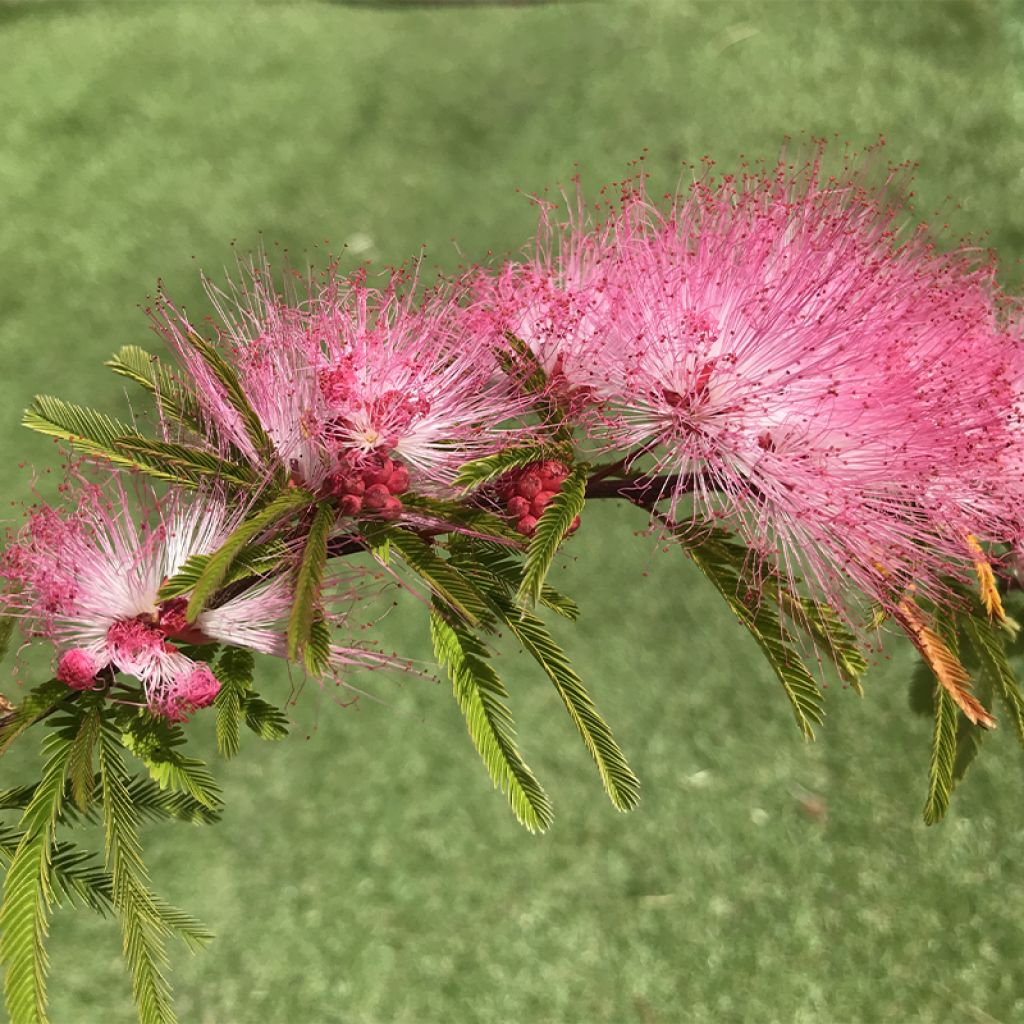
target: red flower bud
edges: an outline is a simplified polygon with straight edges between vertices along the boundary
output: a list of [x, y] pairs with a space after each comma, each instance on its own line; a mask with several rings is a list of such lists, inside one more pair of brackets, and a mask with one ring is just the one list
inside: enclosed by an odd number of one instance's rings
[[[548, 460], [539, 464], [536, 468], [546, 489], [557, 489], [558, 485], [567, 478], [569, 472], [568, 468], [564, 463], [554, 460]], [[553, 488], [547, 485], [556, 485]]]
[[387, 485], [395, 469], [395, 464], [385, 456], [380, 456], [367, 463], [363, 470], [363, 478], [369, 488], [376, 485]]
[[537, 523], [537, 519], [532, 516], [528, 515], [519, 519], [516, 525], [517, 531], [527, 536], [532, 536], [535, 530]]
[[339, 505], [341, 514], [347, 516], [354, 516], [359, 514], [362, 509], [363, 501], [360, 496], [351, 494], [345, 494], [340, 498]]
[[384, 509], [388, 502], [392, 497], [387, 487], [383, 484], [378, 483], [368, 487], [363, 497], [363, 506], [367, 511], [378, 512]]
[[508, 498], [506, 509], [509, 516], [515, 519], [518, 519], [530, 513], [530, 502], [526, 499], [517, 495]]
[[526, 472], [518, 480], [516, 484], [515, 491], [518, 495], [531, 501], [542, 489], [541, 481], [539, 475], [533, 472]]
[[383, 508], [378, 513], [381, 518], [387, 520], [396, 520], [401, 516], [403, 509], [402, 501], [395, 497], [389, 497]]
[[408, 470], [403, 465], [396, 465], [395, 468], [387, 482], [388, 489], [392, 495], [399, 495], [404, 493], [409, 489], [410, 478]]
[[544, 490], [535, 495], [531, 503], [530, 508], [531, 513], [535, 516], [540, 516], [543, 512], [547, 505], [555, 495], [556, 492]]

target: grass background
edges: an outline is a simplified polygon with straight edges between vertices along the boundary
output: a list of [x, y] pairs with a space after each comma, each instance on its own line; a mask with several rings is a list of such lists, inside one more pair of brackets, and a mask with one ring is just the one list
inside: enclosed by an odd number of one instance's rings
[[[566, 641], [645, 784], [643, 806], [627, 817], [612, 810], [552, 691], [513, 653], [507, 667], [525, 751], [556, 801], [557, 824], [545, 838], [524, 834], [489, 785], [444, 685], [369, 679], [377, 700], [346, 708], [310, 689], [296, 710], [296, 735], [278, 747], [249, 747], [220, 771], [229, 799], [226, 821], [215, 829], [150, 829], [147, 836], [157, 886], [213, 927], [219, 938], [206, 954], [175, 956], [180, 1018], [201, 1024], [705, 1022], [1010, 1022], [1024, 1017], [1021, 756], [1004, 728], [958, 793], [950, 819], [934, 830], [920, 824], [930, 724], [907, 713], [905, 650], [875, 669], [864, 701], [838, 690], [817, 744], [804, 745], [766, 666], [682, 557], [653, 551], [627, 510], [603, 505], [589, 513], [557, 582], [580, 597], [584, 616]], [[526, 192], [567, 179], [577, 166], [594, 186], [615, 177], [647, 146], [656, 180], [674, 184], [681, 160], [775, 155], [784, 134], [808, 132], [868, 143], [884, 132], [892, 160], [920, 160], [920, 209], [946, 208], [954, 233], [988, 234], [1016, 288], [1024, 244], [1024, 10], [1011, 2], [751, 3], [626, 0], [544, 7], [232, 3], [42, 3], [0, 4], [0, 485], [16, 503], [28, 496], [32, 466], [55, 462], [53, 448], [18, 428], [19, 412], [37, 390], [125, 413], [124, 384], [99, 368], [121, 343], [156, 344], [138, 307], [161, 277], [174, 297], [201, 309], [198, 267], [214, 272], [263, 239], [316, 258], [326, 239], [381, 262], [397, 262], [427, 245], [428, 260], [444, 267], [519, 247], [534, 228]], [[55, 1022], [126, 1022], [134, 1019], [115, 926], [78, 912], [55, 918], [52, 995]], [[384, 623], [388, 642], [422, 654], [424, 632], [415, 615], [395, 615]], [[268, 664], [263, 689], [283, 699], [288, 681]], [[24, 755], [4, 760], [5, 781], [29, 769]]]

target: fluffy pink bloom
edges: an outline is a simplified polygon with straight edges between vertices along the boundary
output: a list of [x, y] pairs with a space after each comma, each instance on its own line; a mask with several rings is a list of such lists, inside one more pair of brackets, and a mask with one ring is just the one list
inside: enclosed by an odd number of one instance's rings
[[[272, 465], [255, 448], [236, 410], [187, 339], [197, 328], [165, 298], [155, 312], [158, 327], [188, 371], [208, 420], [222, 440], [230, 442], [267, 477], [282, 466], [297, 484], [350, 499], [348, 513], [394, 514], [406, 488], [429, 493], [444, 492], [464, 462], [497, 451], [520, 438], [526, 428], [513, 426], [528, 404], [508, 382], [494, 379], [490, 340], [474, 329], [474, 318], [466, 313], [463, 288], [447, 285], [415, 299], [415, 284], [392, 274], [379, 289], [370, 286], [361, 273], [343, 281], [329, 273], [323, 281], [307, 280], [308, 293], [301, 297], [280, 295], [265, 264], [243, 268], [248, 280], [228, 293], [207, 286], [219, 318], [218, 347], [237, 372], [246, 395], [272, 441], [277, 457]], [[369, 493], [375, 485], [387, 491]]]
[[[614, 301], [591, 300], [584, 337], [577, 312], [567, 313], [562, 338], [572, 338], [574, 359], [586, 363], [596, 405], [581, 422], [597, 446], [630, 453], [634, 465], [668, 477], [663, 493], [670, 516], [716, 522], [734, 531], [754, 550], [757, 570], [804, 584], [853, 618], [858, 591], [890, 607], [911, 587], [940, 595], [945, 577], [969, 574], [974, 559], [966, 538], [1005, 539], [1015, 530], [1016, 513], [1008, 496], [1021, 494], [1021, 471], [999, 472], [1012, 439], [1008, 427], [1019, 346], [1002, 325], [992, 263], [968, 247], [940, 254], [924, 229], [904, 231], [905, 169], [872, 184], [867, 168], [826, 176], [821, 148], [803, 167], [787, 164], [715, 180], [707, 175], [661, 213], [635, 188], [624, 192], [621, 209], [590, 225], [574, 216], [562, 227], [564, 260], [555, 265], [548, 284], [574, 305], [589, 288]], [[505, 317], [510, 329], [533, 322], [536, 289], [525, 289], [518, 313], [511, 292]]]
[[[578, 408], [601, 395], [605, 381], [600, 371], [598, 354], [609, 341], [607, 330], [620, 299], [618, 291], [626, 282], [616, 271], [622, 252], [628, 248], [631, 233], [643, 224], [633, 213], [642, 211], [639, 205], [625, 202], [603, 220], [586, 209], [577, 179], [574, 204], [568, 203], [569, 215], [558, 221], [556, 204], [536, 198], [540, 216], [537, 236], [521, 260], [508, 260], [494, 273], [479, 272], [473, 279], [479, 331], [490, 335], [497, 347], [507, 331], [527, 345], [561, 400]], [[632, 195], [632, 188], [624, 187], [624, 196]]]
[[[213, 701], [219, 685], [210, 668], [183, 654], [178, 645], [220, 642], [278, 656], [286, 654], [286, 624], [291, 605], [290, 585], [285, 575], [265, 580], [206, 610], [191, 623], [186, 620], [184, 596], [161, 601], [157, 595], [164, 581], [179, 571], [189, 556], [213, 553], [237, 524], [244, 509], [231, 510], [219, 494], [203, 491], [187, 497], [176, 491], [161, 499], [147, 491], [143, 498], [144, 516], [138, 524], [119, 480], [113, 477], [106, 489], [83, 481], [71, 491], [72, 502], [65, 509], [43, 504], [34, 507], [24, 528], [3, 553], [0, 572], [7, 582], [6, 592], [0, 595], [0, 608], [23, 618], [27, 635], [48, 638], [60, 651], [56, 676], [73, 689], [94, 688], [99, 674], [109, 669], [136, 677], [143, 684], [151, 710], [177, 721]], [[359, 648], [334, 647], [334, 665], [381, 665], [390, 660]], [[357, 569], [345, 580], [330, 578], [331, 600], [353, 601], [361, 574]]]

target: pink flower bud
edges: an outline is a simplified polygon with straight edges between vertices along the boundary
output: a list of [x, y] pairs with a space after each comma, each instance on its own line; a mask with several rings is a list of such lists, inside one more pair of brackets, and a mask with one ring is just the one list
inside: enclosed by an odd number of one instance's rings
[[387, 486], [391, 494], [396, 496], [404, 493], [409, 489], [410, 477], [408, 470], [403, 465], [397, 465], [387, 482]]
[[378, 513], [381, 518], [387, 520], [396, 520], [401, 516], [403, 509], [402, 501], [395, 497], [389, 497], [383, 508]]
[[567, 536], [572, 534], [579, 528], [581, 520], [579, 515], [577, 515], [572, 522], [569, 527], [567, 531]]
[[356, 516], [362, 511], [363, 503], [363, 499], [357, 495], [349, 493], [342, 495], [339, 501], [339, 508], [342, 515], [347, 516]]
[[533, 499], [530, 506], [530, 510], [533, 515], [539, 517], [543, 512], [547, 505], [555, 495], [555, 492], [545, 490], [538, 493]]
[[516, 530], [526, 536], [532, 536], [536, 528], [538, 518], [528, 515], [519, 519], [516, 525]]
[[56, 678], [74, 690], [89, 690], [95, 688], [96, 681], [95, 676], [100, 667], [94, 655], [90, 652], [82, 648], [73, 648], [64, 652], [59, 659]]
[[387, 485], [395, 469], [395, 465], [391, 459], [383, 456], [369, 462], [364, 469], [362, 476], [368, 487], [379, 485]]
[[530, 513], [530, 504], [525, 498], [515, 495], [508, 499], [506, 507], [508, 515], [516, 520]]
[[368, 487], [363, 497], [363, 506], [365, 510], [373, 512], [379, 512], [384, 509], [388, 502], [392, 497], [387, 487], [383, 484], [378, 483]]
[[528, 500], [532, 500], [542, 489], [541, 481], [539, 475], [533, 472], [526, 472], [518, 480], [514, 491], [520, 496]]
[[349, 495], [360, 496], [364, 493], [366, 485], [361, 475], [351, 471], [343, 471], [333, 475], [330, 479], [331, 490], [336, 495], [340, 496]]

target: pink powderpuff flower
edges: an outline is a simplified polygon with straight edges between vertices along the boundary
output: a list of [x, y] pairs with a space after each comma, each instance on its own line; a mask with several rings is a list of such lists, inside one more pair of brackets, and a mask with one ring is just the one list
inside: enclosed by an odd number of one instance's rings
[[997, 469], [1007, 447], [1016, 344], [1001, 325], [994, 267], [967, 247], [940, 254], [924, 228], [901, 235], [906, 169], [894, 170], [873, 186], [866, 168], [847, 167], [838, 178], [825, 176], [821, 146], [807, 163], [700, 180], [663, 215], [648, 205], [643, 232], [635, 230], [636, 196], [628, 198], [629, 238], [606, 263], [617, 279], [615, 313], [603, 346], [594, 350], [607, 401], [596, 440], [667, 477], [662, 496], [675, 520], [690, 500], [693, 521], [718, 521], [750, 545], [761, 572], [779, 575], [792, 587], [800, 581], [854, 621], [859, 592], [891, 609], [911, 587], [933, 598], [946, 595], [945, 577], [968, 578], [975, 559], [967, 537], [1004, 540], [1015, 516], [1005, 496], [1020, 491], [1020, 473], [1004, 487]]
[[567, 214], [559, 220], [557, 204], [534, 197], [539, 209], [538, 235], [521, 260], [508, 260], [494, 273], [482, 270], [472, 277], [480, 333], [490, 334], [497, 349], [509, 333], [525, 344], [547, 376], [554, 394], [578, 416], [604, 396], [604, 378], [600, 371], [600, 353], [612, 340], [609, 334], [620, 297], [617, 290], [629, 283], [615, 271], [624, 251], [629, 249], [633, 234], [644, 226], [639, 178], [621, 184], [618, 206], [603, 201], [590, 210], [584, 203], [578, 177], [574, 202], [565, 196]]
[[278, 461], [270, 466], [254, 446], [222, 386], [188, 340], [198, 328], [164, 297], [153, 311], [157, 326], [186, 368], [210, 424], [268, 479], [282, 466], [296, 484], [346, 499], [345, 513], [394, 515], [407, 488], [429, 494], [446, 493], [462, 464], [518, 442], [536, 431], [517, 422], [529, 405], [507, 381], [494, 382], [490, 341], [474, 329], [463, 284], [444, 285], [416, 298], [416, 281], [393, 271], [378, 288], [369, 285], [363, 272], [341, 280], [330, 270], [321, 280], [305, 279], [306, 295], [281, 295], [265, 261], [243, 268], [244, 283], [225, 292], [206, 283], [220, 321], [216, 345], [237, 373], [246, 396], [273, 443]]
[[[163, 583], [178, 572], [190, 556], [214, 553], [237, 525], [245, 509], [232, 511], [221, 494], [207, 489], [187, 496], [174, 490], [160, 499], [148, 489], [142, 495], [142, 524], [137, 523], [120, 479], [112, 476], [106, 488], [80, 479], [74, 488], [64, 485], [73, 503], [64, 509], [41, 503], [32, 509], [26, 525], [5, 549], [0, 566], [8, 587], [0, 596], [0, 609], [23, 619], [27, 636], [46, 638], [60, 650], [56, 676], [75, 690], [96, 688], [100, 673], [121, 671], [141, 681], [152, 712], [177, 721], [212, 703], [220, 686], [210, 667], [183, 654], [178, 645], [217, 642], [284, 657], [291, 595], [288, 579], [283, 575], [260, 582], [203, 611], [194, 622], [187, 622], [185, 596], [162, 600], [157, 595]], [[370, 650], [332, 647], [332, 666], [382, 666], [392, 661]], [[359, 570], [344, 579], [327, 580], [332, 600], [356, 600]]]

